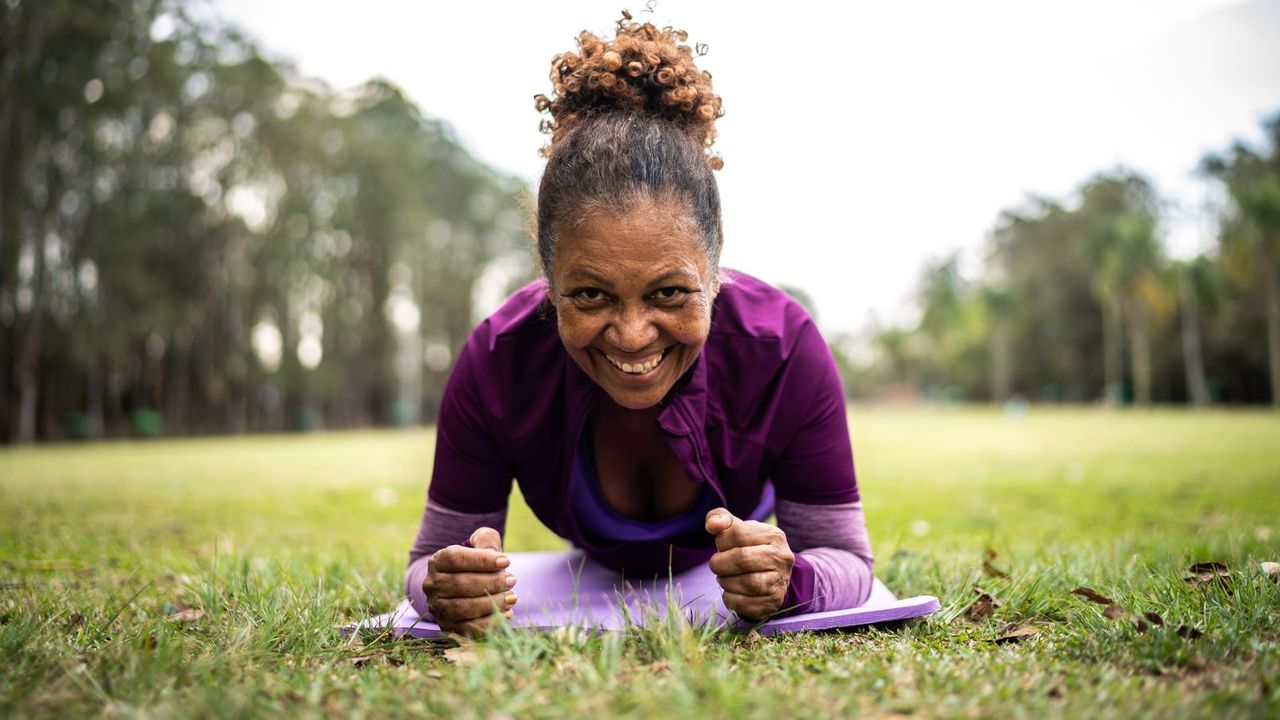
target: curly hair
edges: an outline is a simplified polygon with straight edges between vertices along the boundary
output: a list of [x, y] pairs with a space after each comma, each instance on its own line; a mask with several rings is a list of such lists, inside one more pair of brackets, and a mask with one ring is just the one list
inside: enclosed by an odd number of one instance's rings
[[721, 98], [713, 93], [710, 73], [697, 69], [693, 57], [704, 54], [706, 46], [688, 47], [685, 31], [635, 22], [625, 10], [611, 41], [584, 30], [578, 37], [578, 51], [556, 54], [551, 64], [552, 95], [534, 95], [536, 111], [546, 115], [539, 126], [551, 139], [540, 151], [548, 161], [539, 185], [536, 219], [537, 250], [545, 273], [549, 275], [559, 233], [566, 221], [600, 208], [623, 210], [642, 195], [672, 198], [685, 205], [693, 216], [713, 270], [717, 267], [722, 238], [719, 196], [713, 171], [724, 167], [720, 156], [709, 151], [716, 137], [715, 121], [724, 115]]

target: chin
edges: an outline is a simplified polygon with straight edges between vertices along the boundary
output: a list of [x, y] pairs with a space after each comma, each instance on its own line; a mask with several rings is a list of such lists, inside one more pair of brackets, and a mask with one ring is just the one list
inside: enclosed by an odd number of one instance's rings
[[653, 407], [660, 402], [665, 393], [654, 395], [647, 393], [644, 394], [630, 393], [619, 394], [616, 390], [606, 389], [612, 400], [618, 405], [627, 409], [634, 410], [641, 410]]

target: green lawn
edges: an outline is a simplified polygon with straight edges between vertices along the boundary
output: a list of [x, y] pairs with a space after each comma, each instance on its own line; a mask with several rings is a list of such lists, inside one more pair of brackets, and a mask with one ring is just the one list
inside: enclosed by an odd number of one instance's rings
[[[766, 639], [674, 625], [599, 638], [510, 634], [459, 651], [421, 642], [348, 642], [334, 626], [394, 605], [430, 473], [433, 433], [421, 431], [101, 444], [0, 451], [0, 716], [448, 715], [461, 717], [702, 716], [733, 718], [825, 717], [857, 714], [937, 716], [1280, 716], [1280, 583], [1260, 570], [1263, 561], [1280, 561], [1280, 415], [1261, 413], [1118, 412], [1034, 409], [1020, 421], [988, 409], [904, 410], [853, 408], [850, 427], [880, 576], [896, 593], [939, 595], [943, 611], [906, 627]], [[514, 497], [508, 550], [562, 548]], [[1069, 592], [1087, 585], [1136, 613], [1156, 612], [1166, 624], [1142, 632], [1132, 620], [1104, 617], [1103, 608]], [[1221, 561], [1230, 575], [1202, 586], [1185, 583], [1188, 565]], [[977, 586], [999, 603], [989, 618], [972, 618]], [[1040, 630], [1018, 642], [994, 641], [1022, 626]], [[1008, 577], [985, 574], [987, 548], [999, 553], [990, 563]]]

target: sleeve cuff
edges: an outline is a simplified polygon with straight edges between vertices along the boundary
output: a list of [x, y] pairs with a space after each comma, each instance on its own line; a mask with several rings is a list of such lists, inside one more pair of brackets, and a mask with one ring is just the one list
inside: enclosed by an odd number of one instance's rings
[[773, 617], [782, 617], [811, 611], [815, 584], [815, 575], [813, 566], [801, 554], [796, 554], [787, 590], [778, 613]]

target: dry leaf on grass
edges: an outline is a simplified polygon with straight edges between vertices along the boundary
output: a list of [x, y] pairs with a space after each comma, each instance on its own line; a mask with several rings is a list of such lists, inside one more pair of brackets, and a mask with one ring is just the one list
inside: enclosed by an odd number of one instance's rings
[[1225, 564], [1218, 562], [1203, 562], [1193, 564], [1188, 570], [1192, 576], [1184, 579], [1188, 584], [1199, 585], [1215, 582], [1222, 584], [1226, 583], [1230, 577], [1230, 572]]
[[984, 573], [991, 577], [1004, 578], [1009, 577], [1009, 574], [993, 565], [992, 561], [998, 557], [998, 553], [993, 549], [988, 547], [985, 552], [985, 556], [982, 567]]
[[1080, 586], [1070, 592], [1097, 604], [1105, 605], [1102, 614], [1109, 619], [1130, 620], [1134, 622], [1139, 632], [1144, 633], [1148, 630], [1151, 624], [1158, 625], [1163, 625], [1164, 621], [1158, 614], [1149, 611], [1140, 616], [1106, 596], [1091, 588]]
[[168, 619], [177, 622], [194, 622], [199, 620], [204, 617], [205, 613], [204, 609], [185, 607], [187, 606], [180, 606], [177, 610], [170, 615]]
[[1000, 602], [980, 588], [975, 587], [974, 590], [978, 595], [977, 600], [966, 610], [966, 615], [973, 620], [980, 620], [991, 616], [996, 608], [1000, 607]]
[[1126, 618], [1131, 615], [1130, 611], [1115, 603], [1105, 606], [1103, 613], [1104, 617], [1111, 619], [1121, 619]]
[[1092, 602], [1104, 605], [1114, 605], [1115, 601], [1107, 597], [1088, 587], [1081, 586], [1072, 590], [1071, 593], [1084, 597]]
[[997, 644], [1005, 644], [1015, 642], [1019, 642], [1029, 637], [1033, 637], [1041, 632], [1040, 628], [1033, 626], [1028, 626], [1008, 631], [993, 641]]
[[[1071, 592], [1086, 598], [1093, 602], [1106, 605], [1103, 611], [1103, 615], [1110, 619], [1130, 620], [1134, 622], [1139, 632], [1144, 633], [1148, 631], [1151, 626], [1164, 626], [1165, 622], [1161, 615], [1153, 611], [1146, 611], [1139, 615], [1116, 603], [1109, 598], [1087, 587], [1079, 587]], [[1204, 635], [1201, 631], [1185, 625], [1180, 625], [1175, 632], [1181, 637], [1188, 639], [1195, 639]], [[1211, 565], [1220, 565], [1225, 572], [1225, 567], [1217, 563]]]
[[476, 664], [479, 659], [474, 647], [471, 643], [465, 643], [458, 646], [449, 648], [444, 651], [443, 656], [445, 660], [455, 665], [462, 666], [470, 666]]
[[1203, 632], [1193, 627], [1182, 625], [1175, 630], [1176, 634], [1185, 639], [1197, 639], [1203, 636]]

